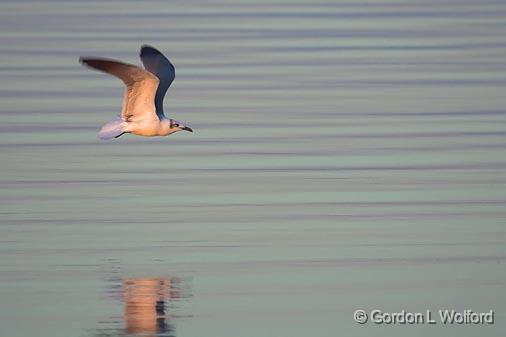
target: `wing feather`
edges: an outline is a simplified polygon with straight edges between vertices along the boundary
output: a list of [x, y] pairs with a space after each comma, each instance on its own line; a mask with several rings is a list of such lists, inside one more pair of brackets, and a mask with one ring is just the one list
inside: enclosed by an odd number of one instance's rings
[[160, 119], [165, 118], [163, 107], [163, 101], [167, 91], [175, 77], [175, 68], [171, 62], [158, 50], [148, 45], [142, 45], [140, 52], [140, 57], [145, 68], [159, 79], [159, 84], [156, 91], [155, 100], [156, 113]]
[[118, 61], [109, 59], [87, 58], [81, 58], [80, 62], [85, 65], [112, 75], [122, 80], [126, 87], [125, 94], [121, 116], [124, 121], [135, 121], [153, 119], [158, 119], [154, 102], [155, 96], [159, 82], [158, 78], [151, 73], [134, 65], [128, 64]]

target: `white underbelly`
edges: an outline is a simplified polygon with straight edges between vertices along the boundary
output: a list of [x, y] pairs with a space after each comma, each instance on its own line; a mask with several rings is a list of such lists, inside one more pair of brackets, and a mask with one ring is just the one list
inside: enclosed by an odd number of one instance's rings
[[160, 135], [160, 123], [158, 122], [129, 122], [127, 126], [127, 132], [129, 132], [136, 135], [149, 137], [156, 136]]

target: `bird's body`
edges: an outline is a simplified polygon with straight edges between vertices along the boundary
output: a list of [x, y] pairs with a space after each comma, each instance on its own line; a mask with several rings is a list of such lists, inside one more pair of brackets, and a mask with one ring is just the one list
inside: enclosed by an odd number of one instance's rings
[[131, 133], [136, 135], [149, 137], [158, 136], [166, 136], [181, 130], [192, 131], [192, 129], [177, 121], [165, 117], [163, 109], [163, 99], [167, 90], [175, 77], [175, 69], [168, 59], [155, 48], [148, 46], [142, 46], [140, 56], [146, 69], [114, 60], [91, 58], [80, 58], [82, 63], [92, 68], [108, 73], [121, 79], [126, 85], [122, 112], [119, 116], [103, 126], [99, 133], [99, 138], [106, 140], [119, 137], [125, 133]]
[[166, 136], [177, 131], [175, 128], [171, 128], [171, 124], [170, 120], [166, 119], [160, 120], [145, 120], [133, 122], [126, 123], [125, 127], [125, 131], [136, 135], [149, 137], [158, 136]]

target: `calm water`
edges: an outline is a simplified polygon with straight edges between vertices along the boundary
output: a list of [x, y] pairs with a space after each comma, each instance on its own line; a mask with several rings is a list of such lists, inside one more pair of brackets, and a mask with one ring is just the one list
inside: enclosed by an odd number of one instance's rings
[[[120, 2], [4, 1], [0, 4], [0, 336], [127, 336], [281, 336], [505, 336], [506, 319], [506, 2], [497, 0], [359, 1], [196, 1]], [[109, 144], [97, 141], [97, 129], [121, 110], [122, 88], [117, 79], [80, 67], [78, 56], [104, 56], [139, 64], [138, 49], [144, 42], [155, 45], [172, 59], [178, 74], [165, 102], [170, 116], [189, 124], [196, 133], [179, 133], [168, 138], [144, 139], [127, 135]], [[495, 311], [494, 326], [382, 326], [354, 323], [352, 315], [359, 308], [418, 311], [445, 309]]]

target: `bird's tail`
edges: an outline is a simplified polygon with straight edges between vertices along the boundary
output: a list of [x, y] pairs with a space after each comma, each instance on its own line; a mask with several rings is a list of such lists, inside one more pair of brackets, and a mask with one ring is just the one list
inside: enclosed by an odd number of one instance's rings
[[98, 137], [102, 140], [110, 140], [114, 138], [118, 138], [119, 137], [125, 133], [125, 124], [123, 120], [119, 117], [116, 117], [116, 118], [103, 125], [100, 131], [99, 132]]

